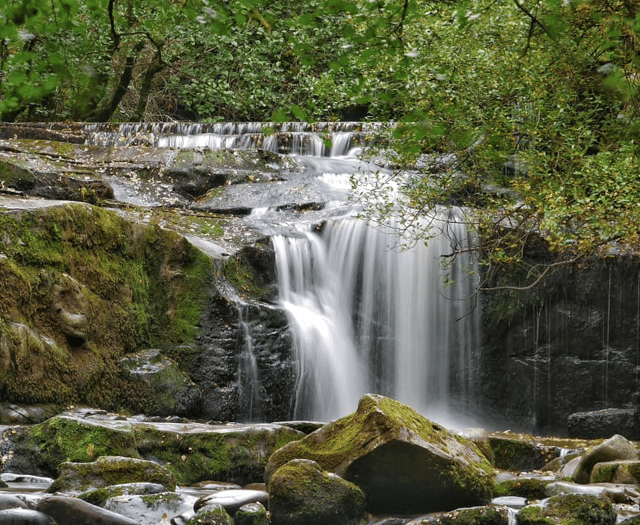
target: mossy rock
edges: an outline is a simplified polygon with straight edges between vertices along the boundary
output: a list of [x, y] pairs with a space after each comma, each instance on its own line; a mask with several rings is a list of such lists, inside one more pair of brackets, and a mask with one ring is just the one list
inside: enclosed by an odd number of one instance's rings
[[570, 494], [563, 494], [549, 498], [545, 506], [529, 506], [522, 509], [518, 514], [517, 520], [519, 525], [614, 525], [616, 521], [616, 514], [610, 500], [590, 495]]
[[60, 465], [65, 462], [90, 462], [101, 456], [113, 455], [126, 456], [135, 458], [139, 457], [133, 437], [130, 432], [84, 422], [78, 419], [59, 415], [39, 424], [20, 428], [11, 435], [11, 448], [13, 457], [18, 458], [32, 472], [54, 477], [58, 476]]
[[509, 523], [508, 509], [504, 506], [496, 506], [490, 505], [470, 508], [460, 509], [447, 513], [443, 514], [438, 517], [438, 525], [504, 525]]
[[139, 482], [134, 483], [127, 483], [114, 485], [93, 489], [78, 495], [78, 498], [97, 506], [104, 507], [107, 500], [114, 497], [132, 495], [148, 495], [161, 494], [166, 492], [167, 488], [163, 485], [157, 483]]
[[176, 476], [181, 485], [191, 485], [197, 482], [206, 480], [229, 481], [244, 485], [253, 482], [261, 481], [269, 457], [278, 449], [290, 442], [301, 439], [304, 435], [297, 431], [281, 425], [261, 424], [254, 425], [202, 426], [189, 431], [171, 430], [161, 425], [137, 424], [132, 428], [139, 451], [142, 456], [156, 459], [164, 463]]
[[154, 462], [127, 457], [113, 456], [104, 456], [91, 463], [80, 463], [66, 462], [60, 465], [60, 475], [47, 490], [51, 493], [60, 492], [78, 492], [110, 486], [128, 483], [155, 483], [163, 485], [170, 491], [176, 490], [176, 478], [168, 469]]
[[547, 446], [537, 441], [533, 436], [526, 434], [511, 434], [491, 433], [487, 438], [494, 457], [494, 465], [498, 468], [503, 470], [522, 471], [530, 471], [540, 469], [550, 461], [559, 456], [560, 452], [560, 448], [555, 446]]
[[617, 460], [619, 461], [602, 462], [596, 463], [593, 467], [590, 478], [590, 483], [604, 483], [608, 482], [622, 484], [632, 484], [636, 485], [640, 484], [640, 460]]
[[365, 516], [365, 496], [360, 488], [334, 474], [325, 472], [315, 461], [299, 459], [290, 461], [275, 471], [269, 483], [269, 505], [272, 525], [355, 525]]
[[244, 505], [234, 514], [234, 525], [269, 525], [269, 520], [267, 511], [261, 503], [257, 502]]
[[615, 435], [607, 440], [587, 450], [583, 455], [573, 475], [573, 481], [584, 484], [590, 483], [593, 468], [598, 463], [619, 460], [638, 460], [638, 451], [634, 444], [620, 435]]
[[133, 348], [163, 348], [194, 342], [211, 295], [214, 265], [210, 258], [176, 233], [153, 226], [127, 221], [115, 212], [81, 204], [64, 204], [35, 209], [0, 212], [0, 379], [5, 399], [17, 403], [82, 404], [110, 409], [126, 407], [138, 413], [152, 407], [150, 396], [120, 374], [118, 359]]
[[546, 498], [546, 487], [551, 481], [534, 478], [518, 478], [505, 480], [496, 484], [494, 490], [494, 497], [507, 496], [519, 496], [531, 500], [537, 500]]
[[474, 444], [429, 421], [409, 407], [386, 397], [369, 394], [361, 399], [355, 413], [328, 424], [299, 441], [282, 448], [272, 455], [265, 473], [267, 483], [275, 471], [290, 460], [301, 458], [317, 461], [324, 470], [335, 473], [362, 488], [367, 497], [367, 510], [374, 513], [412, 513], [448, 510], [464, 506], [483, 505], [490, 500], [493, 487], [493, 468]]
[[217, 505], [209, 507], [205, 507], [202, 511], [197, 513], [188, 520], [184, 525], [234, 525], [234, 522], [232, 518], [221, 505]]

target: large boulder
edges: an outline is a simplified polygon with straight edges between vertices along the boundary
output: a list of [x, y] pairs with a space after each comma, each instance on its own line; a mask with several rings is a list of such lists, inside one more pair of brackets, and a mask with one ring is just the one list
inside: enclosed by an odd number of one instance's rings
[[289, 462], [277, 470], [271, 478], [269, 485], [269, 507], [272, 525], [355, 525], [364, 517], [365, 505], [365, 496], [360, 488], [332, 473], [324, 472], [315, 461], [300, 459]]
[[573, 475], [573, 480], [577, 483], [585, 484], [590, 482], [593, 468], [597, 463], [619, 460], [634, 460], [638, 459], [638, 451], [634, 445], [621, 435], [614, 435], [609, 439], [590, 449], [583, 455]]
[[291, 460], [301, 458], [314, 460], [324, 469], [358, 485], [366, 493], [368, 510], [375, 513], [412, 513], [448, 510], [460, 507], [487, 504], [491, 497], [493, 484], [493, 468], [474, 444], [429, 421], [409, 407], [386, 397], [369, 394], [362, 398], [355, 413], [328, 424], [297, 442], [288, 445], [272, 454], [265, 472], [265, 479], [269, 483], [276, 470]]

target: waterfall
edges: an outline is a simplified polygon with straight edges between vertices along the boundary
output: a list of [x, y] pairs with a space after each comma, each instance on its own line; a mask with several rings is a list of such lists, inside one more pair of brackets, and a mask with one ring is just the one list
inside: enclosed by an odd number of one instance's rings
[[[372, 135], [378, 145], [384, 144], [385, 123], [212, 123], [142, 123], [114, 125], [94, 124], [86, 126], [87, 143], [110, 145], [140, 144], [163, 148], [222, 149], [261, 149], [293, 159], [299, 170], [282, 171], [282, 180], [260, 190], [265, 192], [246, 219], [272, 237], [275, 252], [280, 303], [288, 315], [297, 368], [294, 418], [328, 420], [353, 412], [361, 395], [371, 392], [392, 396], [451, 428], [459, 426], [461, 410], [472, 407], [475, 392], [479, 333], [479, 312], [473, 301], [477, 277], [474, 260], [464, 254], [456, 257], [453, 264], [444, 265], [452, 251], [474, 243], [455, 210], [439, 213], [431, 225], [440, 231], [425, 246], [422, 242], [408, 248], [394, 227], [375, 226], [350, 215], [344, 201], [351, 190], [351, 177], [359, 177], [361, 194], [391, 200], [390, 192], [397, 192], [398, 182], [382, 167], [360, 158]], [[251, 420], [259, 417], [260, 376], [245, 311], [240, 307], [239, 314], [238, 382], [242, 418]], [[303, 226], [301, 215], [293, 225], [282, 210], [304, 208], [305, 203], [315, 210], [322, 201], [326, 214], [309, 219], [321, 232]]]
[[245, 422], [253, 422], [262, 420], [262, 416], [260, 402], [260, 382], [257, 358], [254, 352], [253, 345], [253, 340], [249, 322], [245, 319], [248, 315], [248, 309], [246, 305], [239, 305], [238, 310], [241, 332], [239, 339], [238, 368], [239, 382], [238, 395], [240, 399], [239, 419]]
[[453, 244], [466, 243], [469, 234], [463, 225], [442, 214], [437, 221], [443, 233], [432, 239], [428, 245], [419, 244], [409, 249], [398, 249], [396, 233], [371, 226], [365, 221], [353, 217], [329, 221], [320, 233], [305, 231], [296, 236], [273, 236], [281, 303], [289, 315], [299, 370], [295, 412], [294, 417], [327, 420], [342, 416], [354, 410], [360, 397], [368, 391], [390, 396], [412, 406], [426, 415], [453, 427], [457, 426], [452, 412], [459, 410], [458, 402], [471, 403], [473, 398], [479, 330], [478, 310], [473, 307], [472, 298], [476, 285], [473, 260], [461, 255], [454, 265], [444, 269], [442, 256], [451, 253]]

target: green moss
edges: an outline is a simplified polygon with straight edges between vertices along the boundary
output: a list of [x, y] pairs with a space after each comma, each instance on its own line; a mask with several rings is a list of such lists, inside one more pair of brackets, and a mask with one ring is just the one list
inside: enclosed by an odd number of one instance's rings
[[[0, 314], [6, 321], [0, 327], [0, 335], [15, 366], [0, 366], [0, 374], [5, 380], [5, 390], [12, 401], [84, 403], [99, 401], [104, 408], [118, 408], [128, 397], [116, 394], [117, 358], [125, 351], [142, 346], [162, 348], [171, 345], [192, 343], [206, 308], [213, 271], [213, 261], [177, 234], [153, 226], [128, 222], [114, 212], [85, 205], [70, 204], [26, 211], [0, 213], [0, 291], [3, 299], [0, 303]], [[53, 307], [55, 287], [61, 288], [74, 315], [80, 308], [87, 317], [86, 342], [79, 348], [71, 347]], [[25, 331], [20, 342], [11, 331], [8, 320], [25, 324]], [[34, 370], [41, 370], [44, 376], [38, 376]]]
[[545, 499], [546, 495], [546, 487], [549, 483], [549, 481], [545, 481], [535, 478], [520, 478], [514, 479], [506, 480], [496, 484], [494, 488], [494, 496], [518, 496], [533, 500]]
[[61, 463], [68, 461], [81, 462], [93, 461], [98, 457], [104, 455], [118, 455], [139, 458], [133, 438], [130, 433], [87, 424], [74, 419], [58, 416], [39, 424], [28, 427], [25, 432], [17, 437], [14, 445], [16, 454], [25, 454], [36, 457], [36, 462], [46, 471], [55, 473]]
[[616, 521], [616, 514], [611, 503], [608, 499], [601, 499], [593, 495], [563, 494], [550, 498], [546, 506], [542, 507], [534, 506], [527, 506], [518, 513], [518, 524], [523, 525], [614, 525]]
[[276, 444], [294, 440], [300, 437], [298, 433], [285, 428], [274, 433], [268, 430], [248, 432], [241, 430], [222, 433], [210, 432], [178, 434], [162, 431], [148, 425], [136, 425], [133, 432], [142, 455], [151, 454], [162, 461], [176, 476], [180, 484], [189, 485], [205, 480], [231, 481], [243, 484], [262, 480], [265, 465], [270, 455], [276, 448]]
[[165, 493], [145, 495], [142, 496], [142, 500], [148, 507], [152, 509], [156, 509], [159, 507], [168, 503], [171, 504], [177, 504], [180, 500], [180, 495], [177, 493], [171, 493], [165, 492]]
[[124, 494], [122, 490], [115, 487], [104, 487], [101, 488], [82, 493], [78, 495], [79, 499], [100, 507], [104, 507], [108, 499]]
[[616, 462], [611, 462], [607, 464], [600, 464], [599, 468], [593, 470], [591, 478], [590, 483], [610, 482], [613, 478], [615, 474], [619, 467], [619, 466]]

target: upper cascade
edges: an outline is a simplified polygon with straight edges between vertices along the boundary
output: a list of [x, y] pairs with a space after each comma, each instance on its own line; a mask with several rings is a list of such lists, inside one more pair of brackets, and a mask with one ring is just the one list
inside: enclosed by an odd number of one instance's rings
[[87, 144], [106, 146], [129, 146], [142, 145], [161, 148], [175, 148], [242, 149], [261, 149], [283, 154], [330, 157], [341, 156], [356, 156], [371, 139], [372, 134], [390, 125], [383, 123], [341, 122], [306, 123], [296, 122], [274, 123], [251, 122], [239, 123], [230, 122], [212, 123], [164, 123], [124, 123], [119, 125], [107, 124], [87, 124], [84, 129]]

